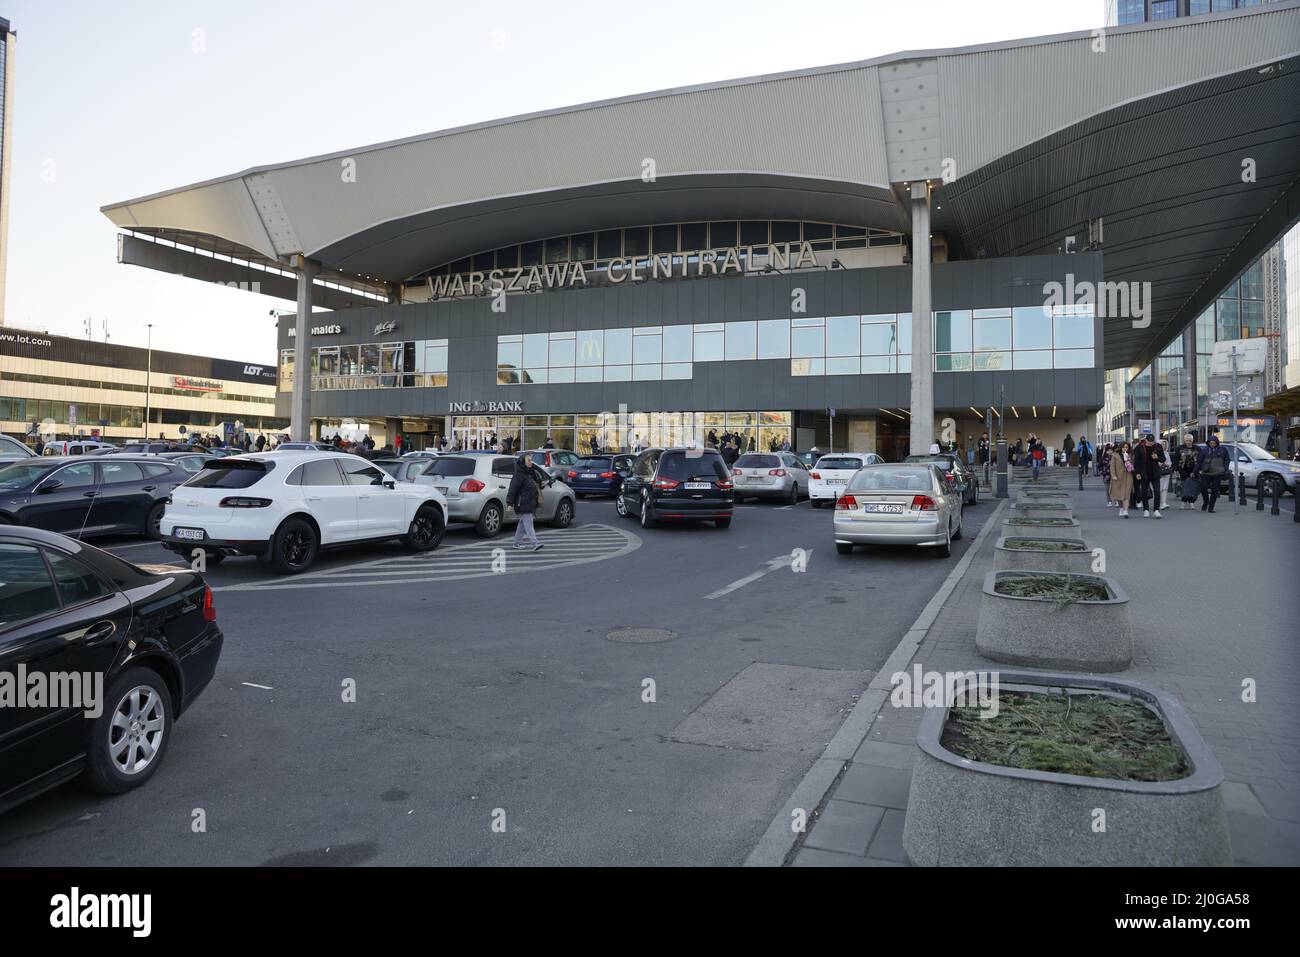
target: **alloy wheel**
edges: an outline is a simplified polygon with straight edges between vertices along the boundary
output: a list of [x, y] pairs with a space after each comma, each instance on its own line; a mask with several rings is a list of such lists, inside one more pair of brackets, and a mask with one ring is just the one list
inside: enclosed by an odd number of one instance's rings
[[139, 774], [149, 766], [159, 751], [166, 731], [166, 719], [162, 698], [156, 690], [146, 685], [137, 685], [129, 690], [118, 703], [114, 711], [110, 729], [108, 746], [113, 763], [119, 772], [127, 776]]

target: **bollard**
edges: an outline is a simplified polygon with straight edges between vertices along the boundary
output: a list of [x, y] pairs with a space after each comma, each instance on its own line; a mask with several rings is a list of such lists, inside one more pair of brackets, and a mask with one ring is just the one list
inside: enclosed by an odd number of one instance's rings
[[1264, 483], [1261, 481], [1257, 481], [1256, 511], [1263, 511], [1264, 507]]
[[1242, 505], [1247, 503], [1245, 476], [1238, 474], [1237, 492], [1238, 492], [1237, 502]]
[[1281, 486], [1279, 482], [1274, 481], [1269, 483], [1271, 491], [1271, 505], [1270, 514], [1275, 516], [1280, 514], [1280, 508]]
[[1078, 490], [1083, 492], [1084, 488], [1084, 469], [1082, 465], [1081, 465], [1078, 471]]

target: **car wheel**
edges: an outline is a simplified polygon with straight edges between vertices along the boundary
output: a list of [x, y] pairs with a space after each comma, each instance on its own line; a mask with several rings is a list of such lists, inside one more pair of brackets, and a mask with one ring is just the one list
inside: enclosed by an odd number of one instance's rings
[[156, 540], [161, 538], [160, 524], [165, 510], [165, 503], [158, 503], [152, 507], [147, 517], [144, 532], [151, 538]]
[[650, 529], [655, 526], [655, 519], [653, 513], [653, 508], [650, 502], [648, 493], [643, 492], [641, 496], [639, 517], [641, 528]]
[[853, 549], [853, 545], [850, 543], [837, 542], [836, 547], [837, 553], [841, 555], [847, 555], [852, 553]]
[[947, 538], [943, 544], [935, 547], [935, 551], [936, 557], [943, 558], [950, 557], [951, 551], [952, 531], [950, 525], [947, 530]]
[[314, 562], [319, 546], [319, 540], [315, 529], [305, 519], [294, 517], [285, 521], [276, 532], [273, 538], [271, 551], [273, 568], [280, 574], [296, 574], [304, 571]]
[[722, 529], [730, 528], [732, 521], [731, 516], [726, 518], [715, 519], [715, 524], [717, 528]]
[[973, 505], [977, 505], [979, 500], [979, 488], [977, 483], [973, 483], [973, 491], [971, 501], [969, 504]]
[[420, 552], [436, 549], [443, 539], [445, 532], [445, 521], [439, 508], [426, 503], [420, 507], [411, 522], [407, 533], [403, 538], [404, 545], [415, 551]]
[[1260, 477], [1259, 482], [1264, 498], [1271, 499], [1275, 487], [1277, 488], [1280, 496], [1284, 489], [1284, 484], [1280, 477], [1271, 474], [1267, 474]]
[[951, 535], [951, 540], [956, 541], [961, 540], [963, 532], [963, 524], [959, 516], [959, 519], [956, 531]]
[[799, 499], [797, 482], [792, 482], [790, 491], [785, 504], [792, 506], [797, 505]]
[[616, 496], [615, 501], [616, 511], [619, 516], [625, 518], [629, 518], [629, 511], [621, 490]]
[[490, 501], [484, 508], [475, 526], [476, 533], [482, 538], [492, 538], [498, 534], [502, 526], [503, 514], [500, 505], [494, 501]]
[[169, 739], [172, 719], [172, 704], [169, 690], [159, 674], [148, 667], [137, 666], [129, 668], [113, 680], [105, 694], [103, 713], [90, 724], [85, 771], [82, 780], [86, 787], [100, 794], [121, 794], [144, 783], [155, 773], [162, 762]]
[[558, 505], [554, 516], [551, 523], [553, 527], [560, 528], [567, 528], [572, 522], [574, 515], [574, 503], [565, 497]]

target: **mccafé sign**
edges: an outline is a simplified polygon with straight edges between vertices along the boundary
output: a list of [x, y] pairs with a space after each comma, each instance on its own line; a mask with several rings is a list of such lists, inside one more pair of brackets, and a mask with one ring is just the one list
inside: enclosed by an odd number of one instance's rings
[[[666, 279], [764, 272], [769, 268], [778, 270], [816, 268], [819, 264], [810, 242], [714, 248], [677, 253], [665, 253], [634, 257], [616, 257], [610, 260], [608, 269], [599, 275], [599, 282], [610, 284], [644, 281], [648, 279]], [[500, 293], [522, 293], [548, 289], [585, 287], [589, 285], [587, 270], [582, 262], [566, 262], [515, 268], [428, 277], [427, 284], [431, 299], [435, 300], [492, 295]]]

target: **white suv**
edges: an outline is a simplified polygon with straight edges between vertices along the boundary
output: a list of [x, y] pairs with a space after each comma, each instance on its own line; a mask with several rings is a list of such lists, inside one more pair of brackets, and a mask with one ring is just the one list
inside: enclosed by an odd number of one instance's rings
[[869, 465], [884, 464], [883, 458], [874, 453], [827, 453], [819, 457], [810, 474], [809, 493], [810, 505], [815, 508], [834, 503], [844, 491], [848, 482], [859, 469]]
[[360, 456], [341, 453], [280, 451], [258, 454], [211, 459], [200, 472], [173, 492], [161, 522], [161, 538], [167, 547], [187, 557], [200, 548], [212, 564], [231, 554], [248, 554], [268, 558], [278, 573], [301, 573], [311, 565], [322, 548], [398, 537], [415, 552], [433, 549], [443, 540], [447, 514], [446, 498], [435, 488], [396, 481]]

